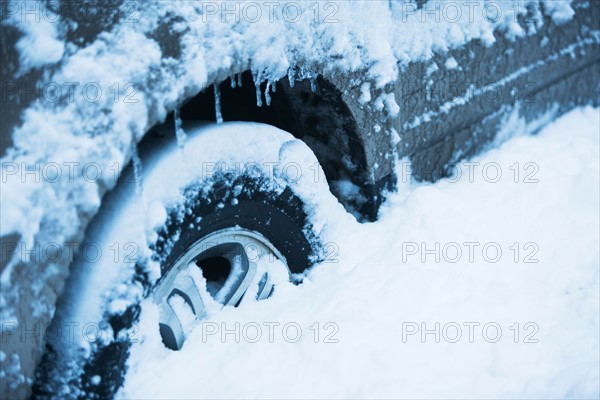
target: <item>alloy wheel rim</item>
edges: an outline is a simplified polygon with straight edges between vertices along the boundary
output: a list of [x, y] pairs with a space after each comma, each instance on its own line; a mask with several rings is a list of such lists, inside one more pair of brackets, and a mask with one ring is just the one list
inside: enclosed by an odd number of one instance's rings
[[[273, 293], [274, 283], [268, 271], [257, 269], [257, 262], [265, 257], [283, 262], [289, 275], [286, 259], [268, 239], [258, 232], [237, 227], [217, 231], [197, 241], [186, 249], [173, 266], [161, 279], [154, 290], [153, 297], [159, 308], [159, 330], [165, 346], [173, 350], [180, 350], [186, 338], [185, 326], [189, 319], [200, 320], [206, 317], [206, 309], [201, 292], [197, 284], [187, 271], [191, 268], [199, 268], [204, 276], [207, 284], [206, 290], [221, 306], [236, 306], [247, 299], [246, 295], [252, 283], [257, 281], [257, 274], [261, 274], [253, 301], [267, 299]], [[184, 303], [191, 313], [184, 316], [180, 307], [174, 307], [174, 299]]]

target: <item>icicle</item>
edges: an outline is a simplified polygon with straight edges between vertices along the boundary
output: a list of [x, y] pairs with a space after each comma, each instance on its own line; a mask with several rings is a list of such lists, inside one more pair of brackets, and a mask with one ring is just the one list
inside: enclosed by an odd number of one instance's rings
[[311, 91], [314, 93], [316, 92], [317, 88], [316, 83], [316, 79], [315, 77], [311, 77], [310, 80]]
[[136, 189], [136, 194], [142, 194], [142, 181], [141, 183], [142, 175], [142, 163], [137, 151], [137, 145], [134, 141], [132, 144], [132, 157], [133, 177], [135, 181]]
[[230, 78], [231, 88], [234, 89], [237, 87], [236, 80], [236, 74], [234, 74], [230, 76]]
[[257, 105], [258, 107], [262, 107], [262, 98], [261, 87], [260, 83], [257, 83], [255, 84], [256, 88], [256, 93]]
[[277, 87], [277, 82], [274, 82], [276, 83], [272, 85], [272, 92], [275, 93], [276, 93]]
[[269, 81], [266, 86], [265, 93], [265, 95], [266, 105], [269, 106], [271, 105], [271, 98], [270, 94], [271, 86], [271, 82]]
[[220, 92], [218, 84], [215, 83], [213, 86], [214, 87], [215, 107], [216, 118], [217, 124], [222, 124], [223, 120], [221, 110]]
[[291, 88], [294, 88], [295, 84], [295, 74], [293, 69], [289, 69], [288, 73], [288, 77], [289, 83]]
[[175, 108], [174, 112], [175, 130], [177, 141], [177, 143], [180, 148], [183, 148], [184, 144], [186, 140], [187, 136], [185, 132], [182, 127], [182, 121], [180, 117], [179, 110], [178, 108]]
[[242, 73], [238, 73], [237, 76], [237, 85], [240, 89], [242, 86]]
[[256, 93], [256, 101], [257, 107], [262, 107], [263, 103], [262, 101], [261, 84], [262, 80], [262, 76], [261, 72], [257, 72], [253, 73], [253, 80], [255, 85]]

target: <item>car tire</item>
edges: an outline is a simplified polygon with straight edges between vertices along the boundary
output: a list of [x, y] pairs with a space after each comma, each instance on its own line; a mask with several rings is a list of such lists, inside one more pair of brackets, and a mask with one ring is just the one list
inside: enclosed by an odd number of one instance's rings
[[[32, 398], [53, 398], [57, 395], [68, 398], [112, 398], [123, 384], [131, 343], [129, 339], [141, 314], [141, 299], [152, 297], [161, 310], [168, 307], [167, 301], [175, 293], [182, 296], [193, 309], [198, 319], [202, 317], [194, 298], [198, 296], [194, 289], [190, 295], [186, 289], [180, 290], [176, 279], [169, 276], [178, 273], [182, 260], [193, 260], [201, 268], [208, 285], [209, 278], [199, 259], [204, 263], [208, 259], [228, 257], [233, 244], [242, 249], [237, 256], [244, 256], [248, 265], [256, 261], [249, 256], [246, 244], [255, 244], [287, 267], [290, 281], [298, 284], [302, 273], [321, 260], [323, 249], [318, 237], [313, 231], [309, 216], [305, 211], [304, 202], [284, 179], [277, 179], [261, 170], [254, 169], [250, 171], [216, 173], [190, 183], [182, 191], [179, 201], [169, 205], [165, 222], [155, 229], [155, 240], [148, 246], [152, 255], [137, 262], [128, 285], [138, 285], [144, 293], [120, 312], [115, 314], [108, 306], [110, 298], [103, 302], [102, 322], [111, 334], [110, 339], [93, 343], [87, 352], [64, 340], [46, 344], [46, 351], [36, 373]], [[276, 290], [267, 273], [246, 279], [246, 287], [251, 280], [261, 288], [252, 288], [256, 299], [269, 297]], [[120, 206], [119, 201], [135, 201], [131, 193], [137, 189], [126, 190], [118, 186], [124, 185], [123, 177], [102, 207]], [[179, 350], [182, 338], [175, 338], [173, 324], [162, 323], [157, 327], [167, 348]], [[103, 224], [112, 224], [113, 230], [124, 224], [119, 218], [104, 219], [101, 212], [93, 223], [92, 231], [107, 231]], [[228, 294], [222, 295], [221, 303], [236, 306], [245, 295], [238, 288], [233, 299]], [[214, 246], [208, 245], [190, 255], [189, 251], [207, 238], [221, 237]], [[145, 265], [150, 261], [160, 266], [160, 277], [154, 280]], [[215, 296], [223, 291], [233, 274], [222, 276], [221, 289]], [[58, 325], [68, 317], [58, 312], [54, 322]], [[80, 290], [71, 286], [67, 292], [84, 291], [82, 284]], [[72, 299], [61, 299], [67, 309]], [[153, 168], [160, 171], [160, 157]], [[229, 260], [230, 273], [233, 268], [232, 254]], [[75, 262], [79, 269], [85, 268], [82, 262]], [[237, 148], [231, 147], [226, 152], [235, 152]], [[93, 281], [94, 277], [86, 277], [86, 281]], [[77, 285], [77, 279], [73, 279], [72, 285]]]

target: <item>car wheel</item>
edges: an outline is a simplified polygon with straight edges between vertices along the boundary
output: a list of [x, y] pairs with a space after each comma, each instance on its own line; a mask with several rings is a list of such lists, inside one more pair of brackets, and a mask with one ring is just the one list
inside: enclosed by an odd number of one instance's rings
[[[168, 146], [152, 144], [150, 151], [133, 164], [103, 201], [102, 208], [88, 230], [86, 240], [94, 243], [106, 257], [92, 261], [81, 251], [75, 258], [65, 292], [59, 301], [53, 324], [59, 331], [67, 325], [81, 330], [79, 335], [61, 335], [55, 340], [47, 340], [45, 355], [37, 369], [33, 397], [112, 398], [123, 383], [131, 341], [140, 317], [143, 299], [150, 298], [159, 311], [160, 321], [156, 329], [166, 347], [175, 351], [180, 350], [186, 338], [185, 326], [189, 319], [200, 320], [206, 315], [207, 301], [222, 306], [236, 306], [245, 301], [263, 300], [276, 293], [282, 272], [288, 281], [299, 283], [303, 273], [323, 258], [323, 247], [312, 221], [307, 203], [299, 193], [306, 193], [306, 181], [300, 190], [296, 173], [291, 179], [280, 165], [286, 146], [300, 146], [316, 160], [308, 148], [288, 134], [268, 125], [229, 123], [221, 126], [191, 128], [184, 148], [173, 145], [174, 140], [161, 138]], [[113, 248], [123, 249], [132, 244], [139, 250], [133, 258], [107, 257], [114, 254]], [[246, 165], [241, 168], [218, 168], [207, 175], [202, 172], [207, 161], [212, 165]], [[91, 319], [102, 334], [90, 341], [85, 327]], [[127, 182], [127, 175], [140, 177], [134, 182]]]

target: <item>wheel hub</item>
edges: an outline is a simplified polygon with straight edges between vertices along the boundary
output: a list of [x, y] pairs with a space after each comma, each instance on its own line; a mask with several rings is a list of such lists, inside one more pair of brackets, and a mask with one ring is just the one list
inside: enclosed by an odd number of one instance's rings
[[[217, 231], [201, 239], [189, 247], [159, 282], [154, 292], [154, 300], [159, 307], [159, 328], [165, 346], [173, 350], [180, 350], [185, 340], [185, 326], [192, 320], [199, 320], [205, 318], [207, 314], [202, 292], [207, 292], [215, 301], [223, 306], [238, 306], [242, 301], [267, 299], [274, 290], [274, 283], [269, 273], [269, 268], [258, 268], [258, 263], [265, 260], [273, 262], [279, 260], [287, 267], [286, 260], [276, 248], [264, 236], [257, 232], [236, 227]], [[206, 289], [201, 288], [189, 273], [189, 268], [200, 268], [206, 282]], [[253, 282], [258, 282], [254, 296], [247, 295]]]

